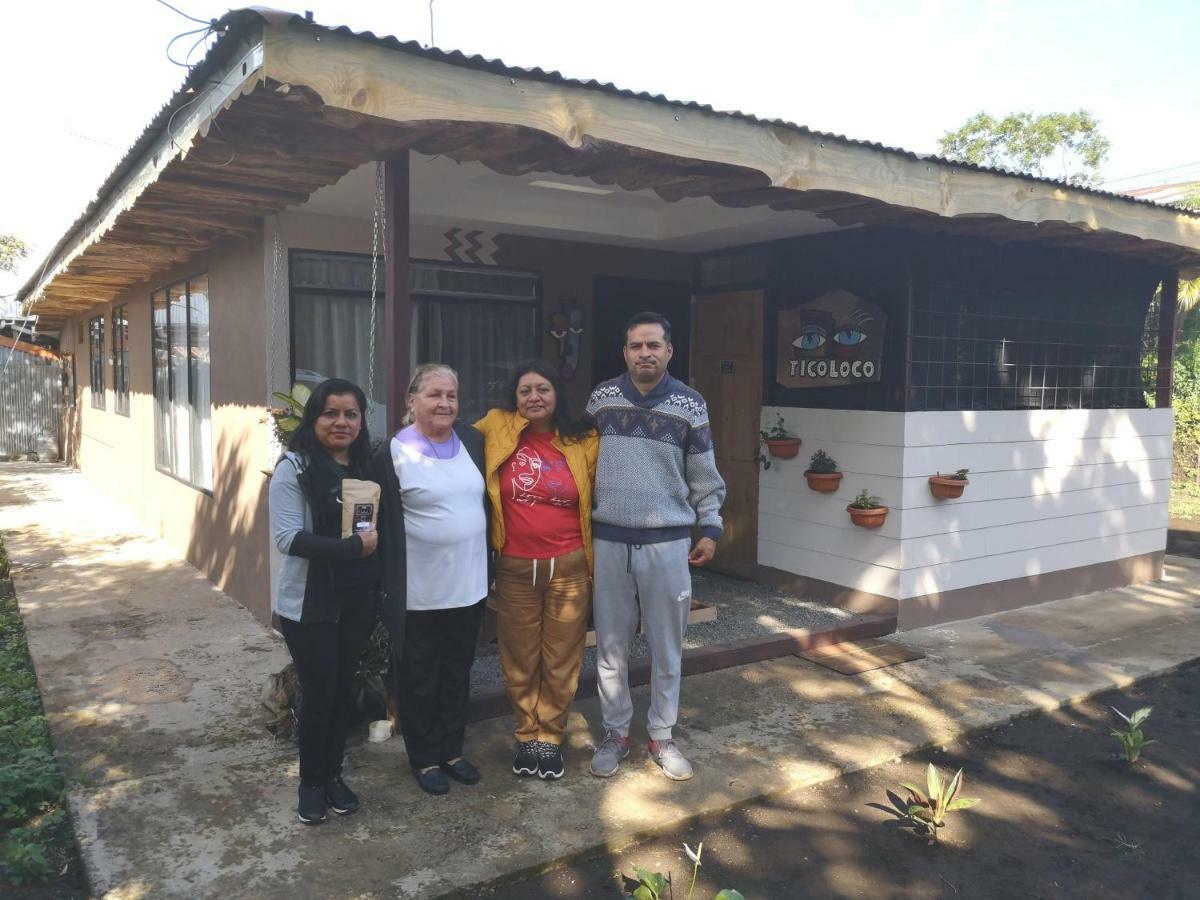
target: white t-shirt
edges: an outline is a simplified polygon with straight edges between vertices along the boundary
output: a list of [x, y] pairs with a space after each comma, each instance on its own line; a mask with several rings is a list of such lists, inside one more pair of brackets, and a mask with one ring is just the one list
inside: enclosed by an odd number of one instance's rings
[[488, 591], [486, 518], [483, 504], [484, 480], [467, 451], [455, 442], [459, 450], [452, 459], [439, 459], [424, 455], [416, 448], [393, 437], [390, 448], [404, 509], [407, 558], [407, 609], [413, 611], [441, 610], [469, 606], [483, 599]]

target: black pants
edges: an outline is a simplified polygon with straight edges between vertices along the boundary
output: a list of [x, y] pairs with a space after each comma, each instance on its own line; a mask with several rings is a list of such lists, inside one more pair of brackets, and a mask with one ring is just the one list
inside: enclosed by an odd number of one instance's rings
[[299, 747], [301, 784], [306, 787], [320, 786], [341, 773], [345, 739], [354, 717], [353, 681], [358, 665], [376, 621], [375, 591], [362, 591], [339, 597], [340, 621], [303, 623], [280, 617], [281, 629], [298, 673], [302, 694], [299, 716]]
[[417, 770], [463, 756], [465, 717], [470, 690], [470, 677], [484, 606], [483, 600], [473, 605], [459, 608], [406, 613], [404, 646], [399, 665], [398, 702], [402, 734], [411, 766]]

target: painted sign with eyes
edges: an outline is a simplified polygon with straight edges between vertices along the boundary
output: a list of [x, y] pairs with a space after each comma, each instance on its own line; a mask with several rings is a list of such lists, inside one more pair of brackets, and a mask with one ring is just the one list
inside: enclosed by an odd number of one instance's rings
[[881, 307], [843, 290], [834, 290], [794, 309], [780, 311], [778, 315], [778, 363], [776, 380], [780, 385], [791, 388], [844, 386], [879, 382], [881, 375], [881, 363], [886, 316]]

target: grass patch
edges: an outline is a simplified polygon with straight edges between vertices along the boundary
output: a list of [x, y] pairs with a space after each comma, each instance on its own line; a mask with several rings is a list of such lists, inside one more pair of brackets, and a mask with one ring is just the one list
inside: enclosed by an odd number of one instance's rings
[[78, 880], [81, 874], [65, 801], [65, 785], [53, 750], [10, 574], [8, 555], [0, 538], [0, 895], [17, 885], [39, 885], [53, 889], [53, 896], [73, 895], [70, 882]]

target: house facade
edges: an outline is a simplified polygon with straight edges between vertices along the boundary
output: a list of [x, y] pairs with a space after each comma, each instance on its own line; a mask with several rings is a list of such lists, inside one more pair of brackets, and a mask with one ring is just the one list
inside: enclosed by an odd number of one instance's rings
[[[373, 401], [368, 420], [377, 437], [395, 427], [411, 366], [438, 359], [460, 370], [464, 419], [503, 401], [508, 370], [535, 354], [557, 363], [577, 411], [596, 382], [621, 372], [620, 325], [632, 312], [655, 308], [673, 322], [673, 374], [700, 389], [709, 402], [719, 463], [729, 487], [719, 564], [727, 571], [853, 608], [896, 614], [901, 628], [1160, 577], [1166, 537], [1172, 435], [1169, 382], [1176, 280], [1200, 269], [1200, 217], [1136, 200], [936, 159], [757, 119], [324, 26], [287, 14], [240, 10], [221, 19], [219, 41], [145, 133], [20, 297], [78, 365], [74, 404], [65, 406], [64, 452], [91, 480], [179, 549], [216, 584], [266, 621], [272, 568], [266, 509], [267, 476], [277, 452], [268, 415], [271, 392], [337, 375], [364, 385]], [[835, 458], [844, 477], [834, 494], [810, 491], [802, 474], [817, 449]], [[764, 468], [759, 433], [778, 425], [803, 440], [799, 455]], [[891, 510], [878, 530], [853, 527], [845, 506], [864, 489]], [[970, 483], [960, 500], [932, 498], [928, 476], [968, 468]]]

